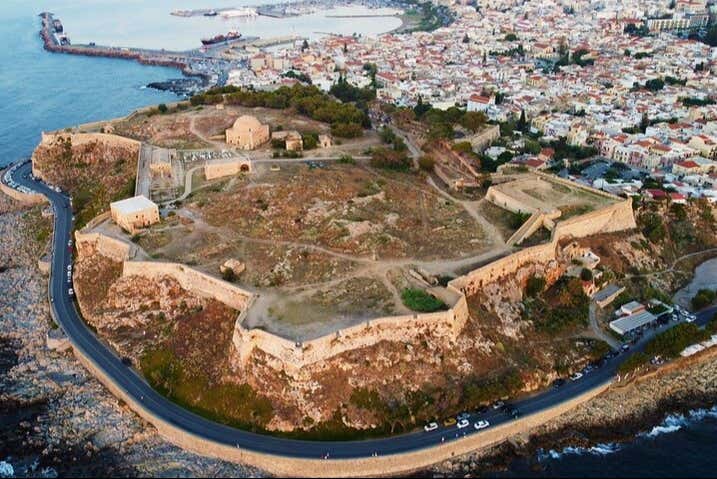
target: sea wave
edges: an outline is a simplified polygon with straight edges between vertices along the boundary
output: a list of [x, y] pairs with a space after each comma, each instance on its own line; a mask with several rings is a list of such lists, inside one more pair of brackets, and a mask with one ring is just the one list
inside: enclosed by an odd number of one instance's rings
[[637, 436], [644, 438], [654, 438], [663, 434], [668, 434], [678, 431], [692, 423], [699, 422], [707, 418], [717, 418], [717, 404], [710, 409], [702, 408], [688, 411], [686, 415], [680, 414], [673, 414], [669, 415], [658, 425], [653, 427], [650, 431], [641, 433]]
[[540, 449], [537, 456], [539, 461], [543, 461], [547, 459], [551, 459], [555, 460], [567, 455], [597, 455], [602, 456], [611, 454], [619, 451], [621, 446], [615, 443], [602, 443], [589, 447], [575, 447], [569, 446], [559, 451], [552, 449], [547, 451]]
[[4, 461], [0, 461], [0, 478], [9, 478], [14, 477], [15, 471], [14, 472], [14, 467], [8, 462]]
[[[636, 438], [649, 439], [653, 439], [663, 434], [668, 434], [678, 431], [687, 426], [704, 420], [708, 418], [717, 419], [717, 405], [710, 408], [703, 408], [691, 410], [684, 414], [669, 414], [660, 424], [655, 426], [648, 431], [637, 434]], [[551, 450], [538, 449], [537, 456], [538, 461], [553, 460], [557, 460], [568, 455], [595, 455], [602, 456], [612, 454], [621, 450], [624, 444], [612, 443], [601, 443], [591, 447], [576, 447], [570, 446], [566, 447], [561, 450], [549, 449]]]

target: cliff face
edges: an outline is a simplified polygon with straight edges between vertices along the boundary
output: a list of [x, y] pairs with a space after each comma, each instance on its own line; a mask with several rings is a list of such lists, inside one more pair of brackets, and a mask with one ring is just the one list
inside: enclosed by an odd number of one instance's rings
[[33, 153], [33, 172], [51, 184], [57, 185], [72, 194], [77, 220], [77, 224], [81, 226], [91, 219], [109, 208], [110, 202], [133, 195], [139, 149], [139, 143], [129, 140], [124, 141], [110, 135], [86, 135], [59, 134], [43, 136], [43, 141]]

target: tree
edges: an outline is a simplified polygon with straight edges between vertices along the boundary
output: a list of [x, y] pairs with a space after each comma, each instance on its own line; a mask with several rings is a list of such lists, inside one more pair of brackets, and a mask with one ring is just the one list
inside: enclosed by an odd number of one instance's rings
[[526, 120], [526, 114], [524, 109], [521, 109], [521, 113], [518, 121], [516, 125], [517, 129], [522, 132], [526, 132], [527, 130], [528, 124]]
[[167, 105], [163, 103], [162, 103], [158, 105], [158, 111], [162, 114], [163, 114], [167, 113], [168, 109]]
[[420, 118], [426, 113], [431, 110], [432, 107], [430, 103], [423, 103], [423, 100], [421, 95], [419, 95], [417, 99], [417, 103], [415, 107], [413, 109], [416, 115], [416, 117]]
[[309, 48], [308, 40], [304, 39], [302, 44], [301, 49], [302, 52]]
[[508, 33], [504, 38], [505, 41], [510, 41], [508, 42], [517, 41], [518, 37], [513, 33]]
[[482, 128], [486, 124], [487, 120], [486, 115], [482, 112], [466, 112], [462, 117], [460, 121], [461, 125], [467, 129], [475, 132]]
[[470, 42], [470, 39], [468, 35], [466, 34], [465, 34], [462, 40], [462, 43], [466, 44]]

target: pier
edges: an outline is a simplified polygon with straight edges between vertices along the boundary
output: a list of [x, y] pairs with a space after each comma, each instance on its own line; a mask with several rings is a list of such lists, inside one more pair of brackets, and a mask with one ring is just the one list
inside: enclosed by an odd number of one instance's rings
[[242, 67], [242, 60], [227, 59], [222, 54], [223, 50], [234, 43], [242, 41], [255, 41], [257, 38], [239, 39], [185, 51], [172, 51], [161, 49], [150, 49], [106, 46], [93, 44], [95, 43], [72, 45], [66, 32], [59, 33], [57, 26], [62, 24], [51, 13], [43, 11], [40, 15], [42, 22], [42, 27], [40, 33], [45, 49], [50, 52], [89, 56], [134, 60], [142, 64], [178, 68], [185, 76], [200, 77], [202, 84], [213, 83], [221, 85], [229, 70]]

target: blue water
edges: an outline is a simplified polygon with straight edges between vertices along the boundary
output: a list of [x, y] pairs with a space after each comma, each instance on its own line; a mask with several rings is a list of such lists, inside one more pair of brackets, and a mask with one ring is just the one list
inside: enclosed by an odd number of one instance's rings
[[669, 477], [717, 477], [717, 457], [715, 445], [717, 441], [717, 407], [707, 410], [695, 410], [686, 415], [670, 415], [660, 424], [650, 428], [637, 436], [633, 441], [623, 444], [600, 444], [591, 448], [567, 448], [560, 451], [544, 451], [531, 461], [516, 461], [507, 473], [493, 474], [499, 477], [640, 477], [648, 478]]
[[44, 51], [38, 35], [40, 24], [37, 14], [45, 9], [53, 8], [48, 4], [73, 3], [79, 2], [28, 2], [21, 0], [2, 0], [3, 10], [0, 20], [0, 120], [0, 166], [29, 155], [39, 140], [41, 131], [56, 129], [81, 123], [126, 115], [137, 107], [177, 99], [174, 94], [141, 88], [148, 83], [181, 76], [176, 69], [144, 66], [128, 61], [53, 54]]

